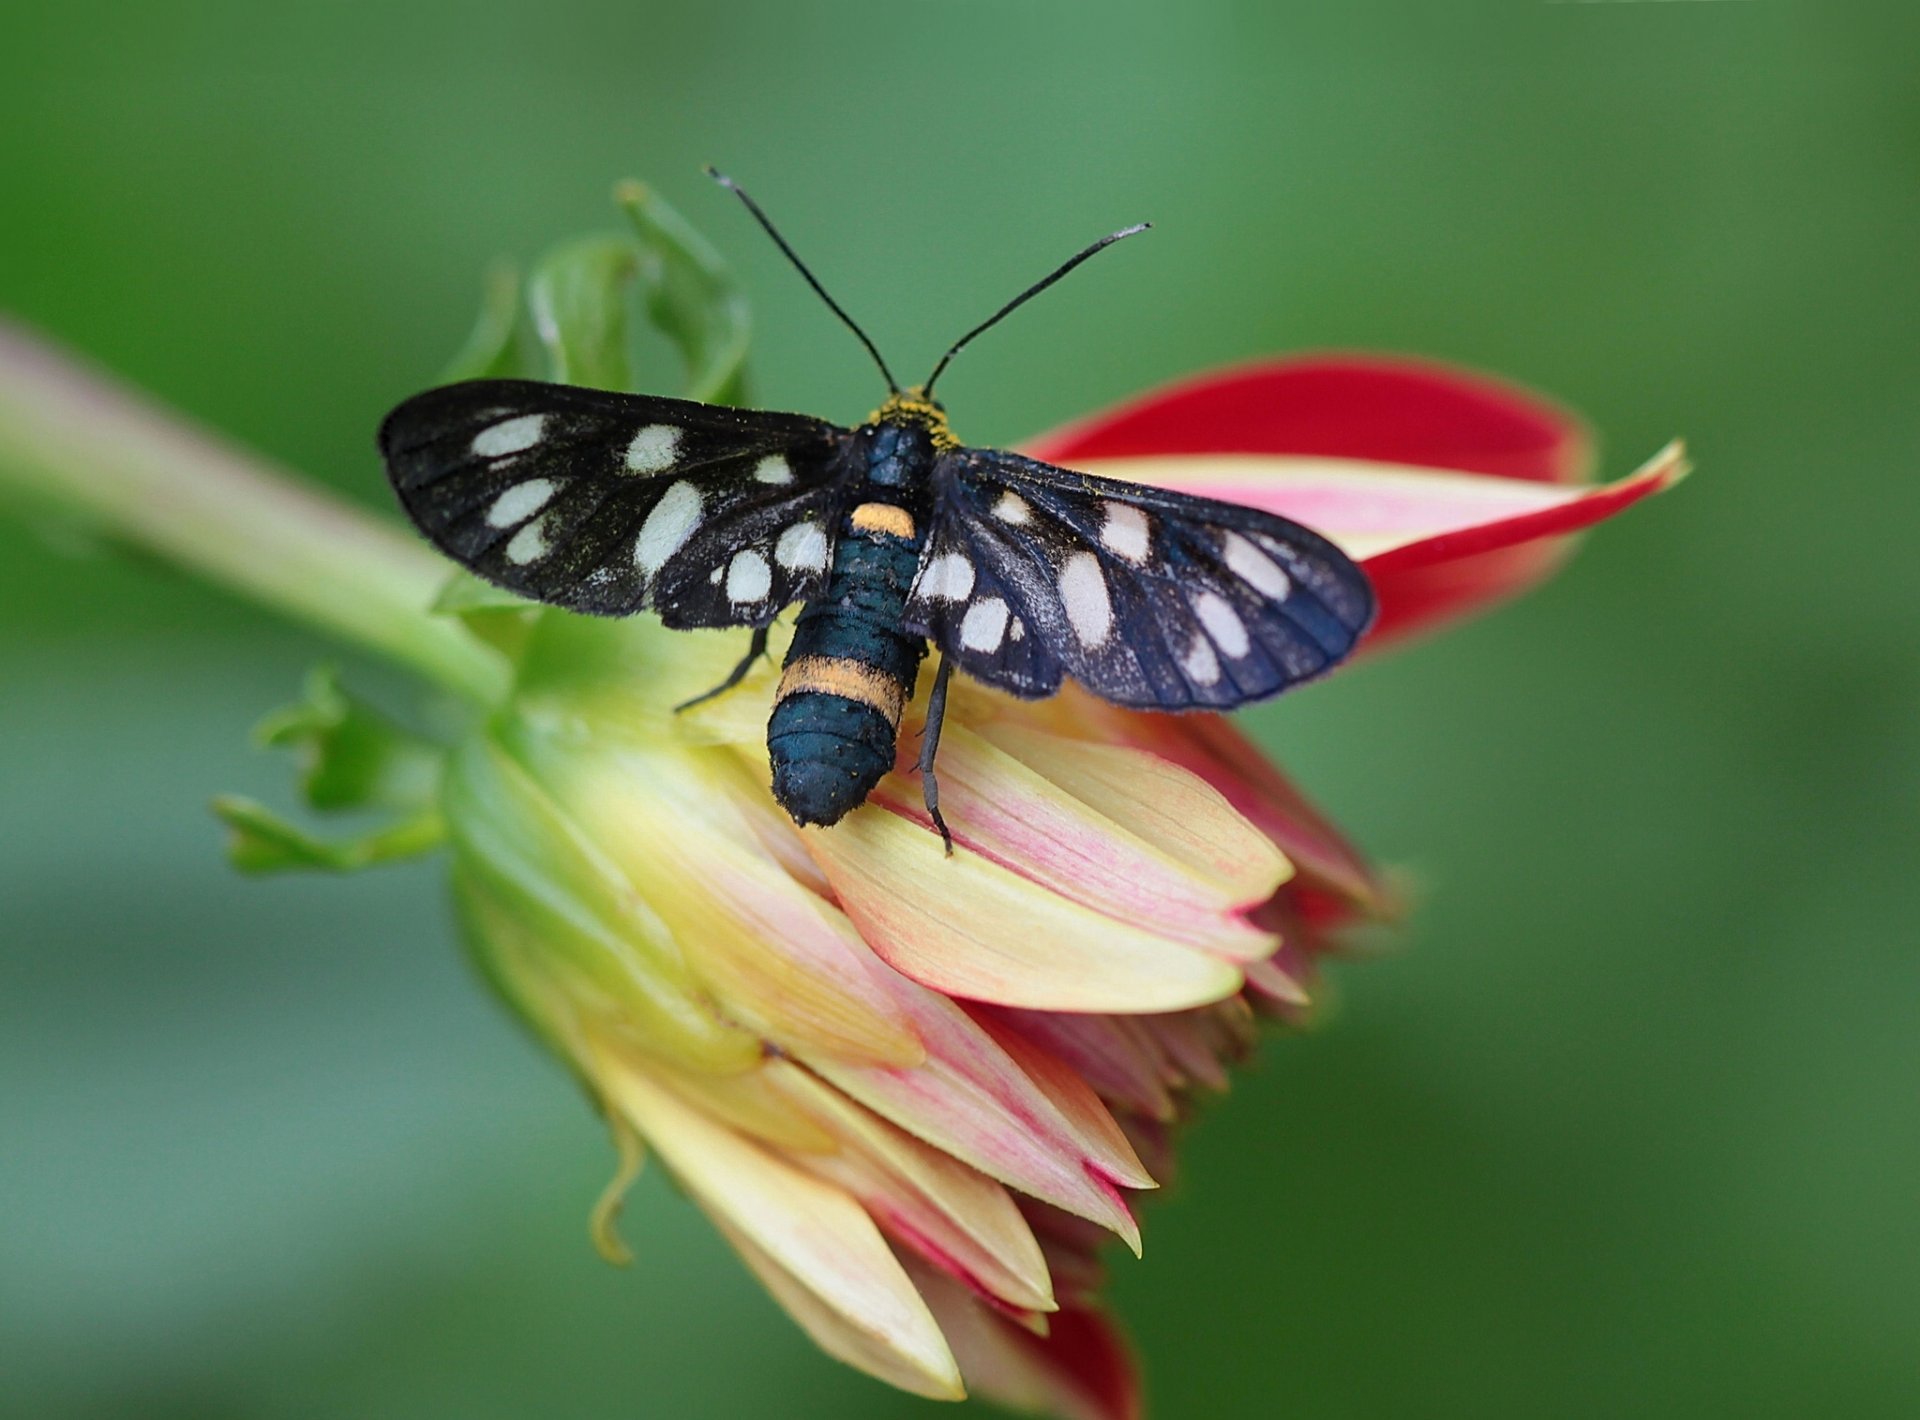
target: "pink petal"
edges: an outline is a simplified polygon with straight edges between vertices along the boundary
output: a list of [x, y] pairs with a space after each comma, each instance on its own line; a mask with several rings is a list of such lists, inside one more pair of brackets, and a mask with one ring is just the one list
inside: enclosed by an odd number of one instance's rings
[[1576, 417], [1537, 395], [1488, 377], [1414, 359], [1354, 354], [1326, 354], [1234, 366], [1175, 383], [1036, 439], [1025, 447], [1034, 457], [1074, 466], [1086, 459], [1218, 453], [1314, 455], [1476, 472], [1509, 479], [1572, 483], [1584, 476], [1590, 460], [1590, 438]]
[[776, 1076], [792, 1107], [834, 1134], [842, 1147], [794, 1159], [803, 1167], [840, 1185], [859, 1200], [888, 1233], [998, 1305], [1019, 1312], [1047, 1312], [1055, 1308], [1047, 1266], [1031, 1230], [1005, 1189], [959, 1160], [883, 1120], [816, 1077], [787, 1062], [771, 1062], [766, 1072]]
[[1097, 1137], [1107, 1158], [1120, 1161], [1127, 1171], [1124, 1175], [1108, 1175], [1113, 1181], [1148, 1180], [1152, 1177], [1140, 1162], [1127, 1137], [1092, 1086], [1062, 1058], [1034, 1043], [1020, 1032], [989, 1014], [974, 1018], [1071, 1123], [1081, 1137]]
[[818, 1074], [876, 1113], [1006, 1185], [1096, 1223], [1122, 1237], [1135, 1252], [1139, 1251], [1139, 1230], [1119, 1190], [1155, 1186], [1124, 1142], [1116, 1140], [1109, 1126], [1093, 1127], [1064, 1111], [983, 1028], [943, 995], [896, 976], [899, 998], [927, 1048], [927, 1063], [911, 1069], [854, 1066], [835, 1059], [801, 1059]]
[[1103, 1015], [1031, 1011], [976, 1004], [968, 1009], [978, 1019], [988, 1019], [1018, 1032], [1072, 1066], [1103, 1098], [1124, 1109], [1162, 1119], [1173, 1119], [1176, 1107], [1164, 1081], [1160, 1056], [1143, 1047], [1138, 1032], [1129, 1027], [1130, 1018]]

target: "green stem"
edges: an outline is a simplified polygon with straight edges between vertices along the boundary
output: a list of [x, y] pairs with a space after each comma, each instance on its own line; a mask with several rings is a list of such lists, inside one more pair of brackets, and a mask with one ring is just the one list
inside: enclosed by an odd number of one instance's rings
[[91, 533], [133, 544], [336, 637], [381, 654], [482, 703], [498, 699], [508, 686], [509, 670], [503, 658], [454, 619], [427, 611], [448, 575], [447, 564], [407, 534], [190, 425], [114, 379], [82, 365], [20, 327], [0, 319], [0, 497], [15, 494], [74, 520]]

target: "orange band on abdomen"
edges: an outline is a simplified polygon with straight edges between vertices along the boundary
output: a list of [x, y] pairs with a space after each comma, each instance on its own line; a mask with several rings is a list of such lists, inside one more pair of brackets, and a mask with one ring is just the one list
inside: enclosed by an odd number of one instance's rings
[[909, 511], [894, 505], [877, 502], [868, 502], [858, 505], [852, 512], [850, 522], [854, 530], [870, 533], [881, 533], [909, 541], [915, 536], [915, 523]]
[[849, 658], [823, 656], [804, 656], [784, 667], [775, 702], [799, 693], [814, 692], [836, 695], [878, 710], [897, 729], [906, 698], [907, 689], [876, 669]]

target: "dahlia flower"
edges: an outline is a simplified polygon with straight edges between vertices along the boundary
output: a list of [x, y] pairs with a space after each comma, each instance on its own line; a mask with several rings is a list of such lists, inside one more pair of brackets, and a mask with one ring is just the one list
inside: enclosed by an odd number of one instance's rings
[[[314, 807], [386, 805], [398, 819], [358, 844], [324, 843], [252, 803], [223, 803], [242, 865], [348, 868], [446, 843], [465, 942], [497, 992], [564, 1061], [609, 1123], [624, 1166], [592, 1219], [598, 1245], [618, 1258], [617, 1199], [645, 1155], [669, 1172], [789, 1314], [824, 1350], [890, 1384], [933, 1398], [978, 1394], [1075, 1420], [1120, 1420], [1141, 1413], [1129, 1351], [1098, 1301], [1108, 1238], [1140, 1250], [1139, 1204], [1168, 1176], [1188, 1105], [1256, 1044], [1260, 1016], [1296, 1019], [1314, 1000], [1316, 960], [1393, 905], [1378, 872], [1222, 717], [1122, 712], [1075, 691], [1032, 703], [956, 682], [941, 750], [942, 803], [957, 851], [944, 858], [913, 778], [914, 713], [903, 724], [903, 761], [863, 807], [833, 829], [797, 829], [769, 795], [764, 731], [776, 673], [765, 667], [728, 694], [676, 715], [739, 658], [743, 634], [669, 632], [649, 616], [609, 623], [438, 590], [444, 575], [423, 548], [198, 434], [25, 336], [0, 331], [0, 487], [10, 485], [416, 668], [475, 706], [466, 729], [444, 743], [410, 736], [324, 678], [266, 733], [305, 752]], [[1259, 363], [1191, 379], [1027, 444], [1055, 464], [1249, 503], [1314, 526], [1364, 563], [1382, 608], [1368, 651], [1523, 591], [1555, 567], [1576, 533], [1675, 481], [1685, 469], [1676, 446], [1617, 483], [1589, 486], [1590, 444], [1575, 419], [1531, 395], [1478, 376], [1408, 361], [1338, 356]], [[736, 297], [686, 232], [640, 234], [705, 282], [691, 353], [722, 351], [711, 389], [737, 383], [737, 343], [717, 337]], [[605, 310], [539, 307], [534, 327], [555, 371]], [[467, 373], [512, 369], [512, 315], [468, 357]]]

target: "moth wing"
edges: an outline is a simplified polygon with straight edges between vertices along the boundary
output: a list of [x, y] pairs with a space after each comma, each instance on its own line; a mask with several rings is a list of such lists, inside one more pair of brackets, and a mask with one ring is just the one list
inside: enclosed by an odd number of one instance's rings
[[1071, 472], [1012, 454], [962, 449], [942, 456], [933, 472], [935, 518], [905, 613], [908, 629], [927, 636], [968, 675], [1021, 696], [1047, 696], [1069, 675], [1109, 702], [1147, 710], [1222, 709], [1271, 696], [1328, 671], [1348, 656], [1373, 617], [1376, 603], [1364, 572], [1332, 543], [1299, 524], [1242, 506]]
[[434, 388], [403, 402], [384, 421], [378, 439], [392, 484], [412, 522], [435, 546], [475, 574], [518, 595], [587, 613], [622, 616], [649, 607], [675, 628], [765, 625], [784, 605], [816, 596], [824, 585], [847, 481], [842, 457], [849, 431], [810, 417], [516, 380], [482, 380]]

